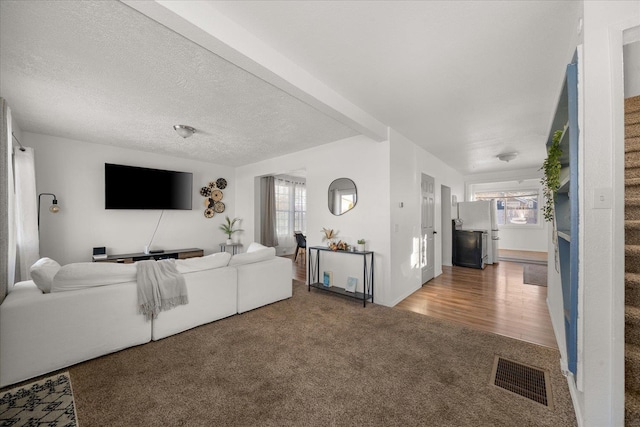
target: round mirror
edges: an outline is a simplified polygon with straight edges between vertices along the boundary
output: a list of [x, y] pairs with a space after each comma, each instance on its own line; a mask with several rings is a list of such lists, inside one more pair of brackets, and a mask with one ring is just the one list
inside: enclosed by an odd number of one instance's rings
[[354, 208], [357, 202], [357, 191], [355, 183], [351, 179], [345, 178], [340, 178], [333, 181], [330, 185], [328, 191], [328, 207], [331, 213], [338, 216], [343, 214]]

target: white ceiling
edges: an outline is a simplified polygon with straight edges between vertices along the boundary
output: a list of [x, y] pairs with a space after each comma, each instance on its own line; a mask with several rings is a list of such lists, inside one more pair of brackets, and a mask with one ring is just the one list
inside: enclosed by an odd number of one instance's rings
[[[397, 1], [211, 1], [210, 5], [379, 121], [390, 126], [464, 174], [539, 167], [545, 155], [544, 145], [567, 63], [574, 47], [581, 2]], [[241, 165], [355, 135], [357, 131], [229, 63], [118, 2], [0, 1], [0, 94], [8, 100], [22, 129], [83, 140], [194, 158], [231, 165]], [[174, 134], [171, 125], [180, 123], [194, 126], [202, 132], [184, 142]], [[509, 164], [496, 160], [499, 153], [516, 151], [521, 155]]]
[[[2, 1], [0, 7], [0, 93], [8, 102], [21, 130], [207, 161], [234, 166], [251, 163], [355, 135], [355, 131], [215, 55], [119, 2]], [[172, 130], [174, 124], [184, 124], [197, 128], [197, 133], [185, 141]]]

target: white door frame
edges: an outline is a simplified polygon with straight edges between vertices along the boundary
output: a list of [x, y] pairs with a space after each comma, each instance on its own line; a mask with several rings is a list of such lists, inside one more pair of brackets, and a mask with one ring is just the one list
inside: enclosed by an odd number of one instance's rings
[[440, 231], [441, 235], [442, 265], [451, 266], [452, 264], [452, 205], [451, 188], [441, 184], [441, 226]]
[[421, 173], [421, 201], [420, 205], [421, 209], [421, 224], [420, 251], [421, 279], [422, 285], [435, 277], [435, 246], [434, 235], [436, 234], [435, 227], [435, 179], [427, 174]]

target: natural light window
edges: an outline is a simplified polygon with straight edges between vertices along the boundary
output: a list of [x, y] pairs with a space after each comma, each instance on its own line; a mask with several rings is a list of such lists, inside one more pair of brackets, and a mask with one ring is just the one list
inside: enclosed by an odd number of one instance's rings
[[292, 240], [294, 231], [306, 232], [306, 187], [304, 182], [298, 182], [288, 179], [284, 179], [276, 177], [275, 182], [276, 206], [277, 233], [279, 240], [284, 237], [287, 241], [290, 236]]
[[497, 219], [498, 225], [522, 226], [539, 225], [539, 211], [538, 206], [540, 198], [539, 191], [535, 189], [533, 190], [503, 191], [484, 191], [475, 193], [475, 200], [490, 200], [495, 199], [497, 202]]

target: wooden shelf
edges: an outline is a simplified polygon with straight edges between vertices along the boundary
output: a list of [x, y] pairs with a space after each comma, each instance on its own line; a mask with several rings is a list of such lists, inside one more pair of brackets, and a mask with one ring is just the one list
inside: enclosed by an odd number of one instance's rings
[[567, 364], [570, 372], [577, 374], [577, 354], [578, 275], [579, 230], [578, 223], [579, 214], [578, 169], [578, 151], [579, 141], [578, 114], [577, 53], [572, 63], [567, 66], [566, 75], [563, 87], [547, 142], [547, 148], [552, 142], [554, 133], [558, 130], [562, 130], [562, 135], [560, 141], [561, 156], [560, 161], [561, 166], [559, 187], [554, 201], [557, 230], [557, 244], [556, 249], [558, 258], [560, 282], [562, 290], [562, 301], [565, 319], [564, 323], [567, 353]]
[[566, 167], [561, 169], [560, 174], [560, 184], [557, 193], [567, 193], [569, 192], [570, 182], [570, 168]]

